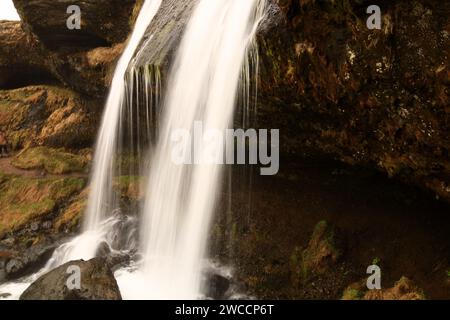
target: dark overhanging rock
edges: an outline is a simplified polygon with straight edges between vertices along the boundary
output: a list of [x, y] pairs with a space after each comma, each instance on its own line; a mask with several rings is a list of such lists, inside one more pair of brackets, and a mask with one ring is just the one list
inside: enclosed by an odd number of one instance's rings
[[45, 52], [40, 47], [38, 40], [32, 35], [26, 34], [23, 30], [20, 22], [6, 21], [0, 21], [0, 89], [8, 89], [21, 87], [32, 84], [41, 83], [52, 83], [57, 81], [50, 70], [50, 66], [45, 58]]
[[[10, 65], [8, 69], [2, 68], [0, 62], [0, 69], [8, 71], [12, 68], [19, 71], [20, 78], [29, 79], [25, 81], [17, 81], [13, 78], [3, 76], [0, 81], [9, 85], [16, 82], [15, 87], [24, 86], [33, 79], [32, 84], [42, 84], [57, 81], [71, 88], [84, 95], [98, 98], [103, 97], [106, 93], [112, 77], [112, 71], [133, 25], [142, 1], [138, 0], [105, 0], [73, 1], [69, 5], [80, 5], [82, 20], [81, 30], [69, 30], [66, 25], [68, 16], [67, 11], [68, 1], [37, 0], [33, 1], [14, 0], [15, 5], [22, 19], [21, 24], [27, 38], [32, 40], [31, 52], [39, 59], [37, 72], [20, 73], [20, 69], [31, 71], [35, 69], [27, 69], [30, 65], [29, 53], [23, 55], [25, 64], [14, 63], [14, 58], [6, 55]], [[18, 38], [18, 46], [25, 46], [26, 41]], [[4, 46], [3, 40], [0, 36], [0, 45]]]
[[[137, 0], [97, 0], [73, 1], [69, 2], [62, 0], [37, 0], [33, 1], [23, 0], [14, 0], [14, 3], [23, 22], [27, 29], [38, 37], [45, 46], [53, 50], [60, 50], [65, 49], [76, 50], [94, 48], [102, 46], [107, 46], [125, 41], [132, 27], [132, 22], [133, 10]], [[66, 12], [69, 5], [77, 5], [81, 8], [82, 25], [80, 30], [69, 30], [66, 25], [67, 20], [70, 15]]]

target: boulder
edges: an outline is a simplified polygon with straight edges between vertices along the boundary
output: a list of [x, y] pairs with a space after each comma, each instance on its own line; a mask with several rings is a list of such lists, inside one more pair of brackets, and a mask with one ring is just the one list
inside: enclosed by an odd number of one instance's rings
[[[42, 276], [37, 280], [21, 295], [20, 300], [121, 300], [121, 295], [117, 283], [111, 270], [106, 264], [104, 259], [97, 258], [87, 261], [80, 260], [69, 262], [53, 270]], [[69, 267], [79, 267], [81, 279], [80, 280], [80, 289], [74, 289], [67, 287], [67, 282], [72, 283], [70, 278], [73, 273]]]
[[219, 274], [210, 272], [206, 276], [206, 297], [209, 298], [216, 300], [221, 300], [226, 299], [226, 294], [229, 289], [231, 284], [229, 279]]
[[[39, 0], [35, 1], [21, 0], [14, 0], [14, 4], [27, 30], [36, 35], [47, 48], [58, 50], [79, 50], [85, 48], [94, 48], [107, 46], [125, 41], [132, 27], [136, 0], [98, 0], [72, 1], [68, 2], [64, 0]], [[70, 30], [67, 26], [67, 20], [71, 14], [66, 13], [69, 5], [76, 5], [80, 7], [81, 13], [81, 30]]]
[[6, 271], [4, 270], [4, 266], [2, 266], [2, 262], [0, 260], [0, 284], [4, 282], [6, 279]]
[[365, 300], [425, 300], [425, 296], [422, 290], [412, 281], [406, 277], [402, 277], [400, 280], [395, 283], [393, 287], [388, 289], [382, 290], [372, 290], [367, 292], [364, 297]]
[[335, 264], [342, 255], [342, 248], [337, 243], [336, 229], [326, 221], [322, 221], [317, 224], [307, 247], [303, 252], [303, 267], [306, 271], [311, 270], [315, 273], [323, 273], [331, 266]]
[[12, 252], [4, 251], [0, 251], [0, 284], [6, 281], [7, 277], [6, 267], [6, 263], [8, 260], [13, 254]]
[[[124, 47], [125, 42], [137, 16], [142, 1], [130, 0], [72, 1], [69, 5], [76, 5], [80, 6], [82, 17], [81, 30], [69, 30], [66, 25], [66, 20], [71, 15], [66, 13], [69, 4], [63, 0], [53, 1], [46, 0], [34, 1], [15, 0], [14, 3], [21, 17], [22, 22], [12, 22], [2, 21], [0, 31], [0, 88], [15, 88], [22, 87], [26, 84], [40, 84], [59, 83], [72, 88], [83, 94], [102, 98], [106, 93], [110, 83], [114, 66]], [[99, 102], [98, 107], [103, 104]]]

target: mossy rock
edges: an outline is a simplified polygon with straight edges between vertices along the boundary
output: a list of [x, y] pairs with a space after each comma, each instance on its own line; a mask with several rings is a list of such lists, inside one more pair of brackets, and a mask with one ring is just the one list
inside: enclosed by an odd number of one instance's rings
[[142, 194], [142, 190], [143, 178], [139, 176], [122, 176], [114, 178], [113, 186], [115, 190], [123, 199], [127, 199], [131, 201], [136, 201], [141, 199], [143, 195]]
[[74, 200], [63, 212], [63, 213], [56, 218], [54, 224], [54, 228], [55, 232], [59, 232], [64, 231], [73, 232], [78, 226], [79, 228], [84, 213], [86, 209], [88, 197], [88, 188], [85, 188]]
[[344, 291], [342, 296], [342, 300], [425, 300], [426, 297], [422, 289], [417, 286], [413, 281], [404, 276], [402, 276], [399, 281], [396, 282], [393, 287], [385, 289], [377, 290], [369, 290], [366, 285], [366, 280], [361, 281], [353, 284], [347, 287]]
[[[54, 228], [55, 232], [60, 232], [62, 231], [71, 232], [75, 231], [79, 227], [85, 211], [86, 210], [89, 193], [89, 188], [85, 188], [78, 196], [76, 196], [63, 212], [54, 220]], [[115, 178], [113, 184], [113, 189], [120, 197], [126, 201], [134, 202], [140, 200], [142, 197], [142, 186], [143, 178], [138, 176], [121, 176]]]
[[100, 102], [96, 101], [90, 102], [76, 93], [67, 89], [49, 85], [38, 85], [8, 90], [0, 90], [0, 130], [4, 132], [14, 150], [40, 145], [55, 147], [77, 148], [91, 145], [96, 133], [96, 129], [98, 125], [98, 114], [96, 107]]
[[343, 246], [342, 239], [339, 239], [336, 235], [336, 229], [326, 221], [320, 221], [315, 227], [312, 235], [307, 247], [302, 251], [297, 247], [291, 256], [291, 266], [293, 282], [297, 285], [306, 281], [313, 276], [325, 273], [337, 263], [341, 257], [343, 252]]
[[392, 288], [381, 290], [368, 290], [364, 297], [364, 300], [425, 300], [426, 297], [422, 289], [418, 287], [415, 283], [408, 278], [404, 276], [402, 276], [399, 281], [396, 282]]
[[351, 288], [347, 288], [344, 292], [342, 298], [342, 300], [359, 300], [363, 297], [363, 293], [360, 291], [356, 289]]
[[343, 292], [341, 300], [359, 300], [363, 299], [368, 289], [367, 289], [365, 280], [361, 280], [363, 281], [356, 282], [348, 286]]
[[54, 174], [65, 174], [79, 172], [83, 172], [86, 168], [88, 160], [84, 157], [80, 156], [65, 152], [66, 151], [44, 147], [37, 147], [35, 148], [26, 149], [13, 159], [11, 163], [15, 167], [26, 170], [31, 170], [35, 169], [44, 170], [49, 173]]
[[54, 213], [67, 199], [83, 189], [85, 185], [85, 179], [79, 178], [48, 178], [42, 179], [14, 176], [10, 176], [0, 173], [0, 207], [2, 208], [0, 212], [0, 238], [6, 233], [15, 231], [23, 227], [34, 220]]

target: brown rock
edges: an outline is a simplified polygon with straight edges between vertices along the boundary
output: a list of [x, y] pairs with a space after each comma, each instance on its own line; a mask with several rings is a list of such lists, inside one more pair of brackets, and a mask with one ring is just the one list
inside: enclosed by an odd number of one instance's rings
[[22, 28], [20, 22], [0, 21], [0, 88], [13, 88], [35, 83], [54, 81], [54, 77], [51, 72], [49, 63], [45, 58], [44, 50], [41, 49], [37, 38], [32, 35], [25, 33]]
[[261, 70], [259, 79], [260, 105], [258, 109], [258, 126], [264, 128], [280, 128], [283, 153], [327, 154], [347, 163], [374, 167], [392, 176], [431, 190], [450, 202], [450, 163], [448, 157], [450, 146], [447, 138], [449, 134], [448, 126], [450, 70], [450, 3], [438, 1], [379, 1], [383, 16], [382, 30], [369, 30], [366, 26], [366, 9], [371, 3], [364, 1], [360, 4], [343, 1], [302, 1], [278, 0], [279, 9], [275, 3], [264, 31], [259, 35]]
[[23, 22], [1, 22], [0, 37], [0, 88], [15, 88], [22, 87], [26, 84], [38, 84], [59, 82], [74, 89], [79, 92], [91, 96], [104, 97], [111, 80], [111, 73], [116, 61], [123, 50], [123, 44], [126, 40], [136, 17], [141, 2], [135, 0], [93, 1], [74, 1], [69, 4], [81, 6], [82, 24], [80, 30], [69, 30], [66, 25], [66, 21], [69, 16], [66, 12], [68, 5], [66, 1], [51, 1], [47, 0], [31, 1], [14, 0], [15, 5], [19, 12]]
[[341, 249], [336, 247], [336, 240], [335, 229], [325, 221], [321, 221], [316, 226], [307, 248], [303, 252], [303, 268], [317, 274], [325, 272], [328, 268], [336, 263], [342, 254]]
[[302, 251], [296, 250], [291, 258], [292, 279], [294, 283], [298, 284], [310, 278], [311, 276], [323, 274], [335, 266], [342, 254], [343, 250], [342, 241], [337, 237], [335, 228], [325, 221], [321, 221], [316, 226], [307, 247]]
[[351, 285], [345, 289], [342, 299], [345, 300], [424, 300], [425, 296], [422, 290], [415, 285], [413, 281], [412, 281], [406, 277], [401, 277], [401, 279], [395, 283], [392, 288], [377, 290], [368, 290], [365, 281], [358, 282]]
[[[69, 262], [53, 270], [42, 276], [37, 280], [21, 295], [20, 300], [121, 300], [121, 295], [116, 281], [112, 272], [106, 263], [104, 259], [97, 258], [87, 261], [82, 260]], [[76, 266], [80, 268], [81, 282], [80, 289], [71, 289], [67, 287], [67, 281], [70, 275], [67, 271], [70, 266]]]
[[37, 145], [45, 145], [55, 147], [81, 147], [90, 146], [94, 140], [98, 121], [98, 110], [95, 100], [88, 100], [69, 90], [49, 85], [44, 86], [32, 86], [11, 90], [0, 90], [0, 128], [5, 134], [14, 149]]
[[388, 289], [382, 290], [372, 290], [367, 292], [364, 297], [364, 300], [424, 300], [425, 298], [424, 293], [409, 279], [403, 276], [399, 281], [395, 283], [394, 287]]
[[[131, 29], [133, 21], [131, 17], [137, 0], [100, 0], [72, 1], [69, 3], [63, 0], [39, 0], [35, 1], [19, 0], [14, 0], [14, 3], [27, 29], [36, 35], [45, 46], [52, 49], [59, 50], [66, 48], [72, 49], [78, 51], [82, 48], [95, 48], [120, 43], [126, 40]], [[67, 19], [70, 15], [66, 12], [69, 5], [78, 5], [81, 10], [81, 30], [69, 30], [66, 25]]]

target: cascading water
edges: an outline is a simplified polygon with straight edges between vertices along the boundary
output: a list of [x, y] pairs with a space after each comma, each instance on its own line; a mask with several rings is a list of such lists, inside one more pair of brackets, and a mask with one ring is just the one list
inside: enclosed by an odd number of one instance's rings
[[[141, 233], [144, 260], [139, 272], [139, 279], [135, 281], [136, 286], [129, 286], [129, 280], [119, 279], [119, 285], [128, 286], [124, 297], [160, 299], [193, 299], [201, 297], [201, 270], [206, 248], [209, 229], [215, 202], [219, 189], [222, 166], [213, 164], [179, 165], [173, 162], [171, 136], [174, 131], [184, 129], [193, 134], [195, 121], [201, 121], [205, 131], [211, 129], [225, 131], [232, 122], [240, 77], [247, 53], [258, 25], [262, 17], [264, 1], [258, 0], [200, 0], [188, 25], [171, 72], [166, 94], [159, 138], [152, 161], [146, 193]], [[201, 152], [216, 147], [203, 140], [204, 146]]]
[[[116, 225], [120, 225], [123, 218], [120, 214], [113, 215], [119, 207], [113, 187], [113, 179], [120, 175], [120, 165], [116, 164], [115, 160], [118, 155], [118, 150], [123, 151], [121, 140], [124, 134], [122, 124], [125, 117], [132, 123], [134, 119], [133, 110], [138, 108], [138, 104], [133, 103], [135, 72], [134, 68], [127, 72], [138, 47], [149, 25], [160, 7], [162, 0], [146, 0], [142, 7], [133, 32], [115, 70], [101, 125], [95, 150], [88, 202], [84, 220], [83, 231], [80, 235], [56, 250], [45, 269], [49, 270], [69, 261], [80, 259], [88, 260], [95, 257], [99, 245], [103, 242], [111, 244], [111, 240], [117, 231]], [[133, 153], [138, 146], [132, 143], [128, 143], [131, 149], [129, 151]], [[131, 126], [129, 137], [133, 136], [133, 126]], [[147, 122], [147, 130], [151, 126]], [[125, 113], [125, 106], [129, 106]]]
[[[115, 161], [120, 140], [118, 136], [120, 131], [124, 105], [128, 102], [131, 111], [134, 103], [126, 100], [127, 87], [125, 79], [129, 65], [149, 25], [160, 7], [162, 0], [146, 0], [142, 7], [132, 34], [115, 70], [100, 129], [95, 150], [88, 202], [84, 220], [83, 233], [54, 252], [58, 257], [52, 257], [50, 261], [56, 261], [60, 264], [77, 259], [89, 259], [94, 258], [98, 247], [103, 241], [108, 242], [108, 233], [113, 232], [117, 219], [114, 218], [113, 213], [119, 206], [113, 190], [113, 179], [116, 175], [116, 165]], [[128, 96], [133, 96], [133, 89], [130, 89]], [[57, 267], [54, 262], [52, 267]], [[130, 82], [134, 81], [133, 77]]]
[[136, 25], [126, 48], [118, 63], [113, 79], [102, 122], [95, 151], [93, 166], [93, 173], [91, 179], [90, 191], [84, 226], [85, 232], [96, 232], [99, 228], [101, 223], [115, 207], [110, 205], [115, 203], [112, 190], [112, 179], [114, 176], [114, 159], [116, 152], [118, 138], [117, 138], [120, 121], [119, 121], [125, 96], [125, 83], [124, 79], [131, 60], [148, 27], [160, 6], [162, 0], [146, 0], [137, 19]]

